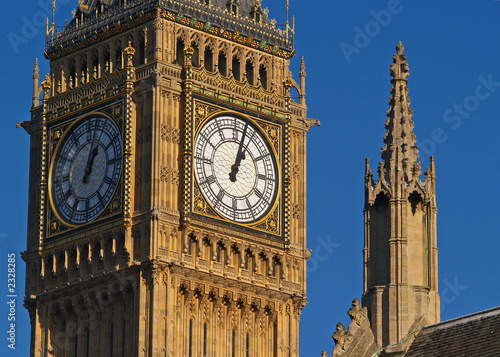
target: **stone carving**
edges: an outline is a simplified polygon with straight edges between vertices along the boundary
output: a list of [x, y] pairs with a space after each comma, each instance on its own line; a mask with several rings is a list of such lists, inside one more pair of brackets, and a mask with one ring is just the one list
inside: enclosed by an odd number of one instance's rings
[[296, 219], [300, 219], [301, 215], [301, 209], [299, 204], [297, 203], [293, 203], [292, 206], [292, 217]]
[[360, 327], [367, 318], [368, 314], [367, 309], [366, 307], [362, 307], [361, 304], [357, 298], [355, 298], [352, 302], [352, 307], [348, 310], [348, 314], [350, 315], [352, 321], [350, 325], [349, 324], [349, 329], [351, 332], [352, 328], [355, 328], [354, 324]]
[[341, 352], [346, 351], [349, 345], [352, 341], [353, 337], [350, 332], [346, 331], [346, 330], [343, 324], [339, 322], [336, 327], [336, 332], [331, 336], [334, 340], [336, 345], [333, 352], [332, 357], [337, 356], [339, 356]]

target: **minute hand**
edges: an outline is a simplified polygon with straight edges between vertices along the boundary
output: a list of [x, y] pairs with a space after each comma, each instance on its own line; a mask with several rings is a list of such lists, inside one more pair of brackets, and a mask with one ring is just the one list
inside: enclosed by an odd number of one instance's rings
[[245, 154], [243, 150], [243, 143], [245, 139], [248, 126], [248, 121], [245, 125], [242, 136], [239, 146], [235, 161], [231, 168], [231, 172], [229, 173], [229, 177], [231, 182], [236, 182], [236, 176], [239, 170], [239, 165], [240, 167], [241, 160], [245, 159]]

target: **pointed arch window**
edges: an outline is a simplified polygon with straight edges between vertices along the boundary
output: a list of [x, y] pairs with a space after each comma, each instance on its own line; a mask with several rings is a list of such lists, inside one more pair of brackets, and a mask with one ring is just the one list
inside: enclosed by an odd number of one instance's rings
[[248, 357], [250, 356], [250, 336], [248, 332], [247, 331], [246, 338], [246, 352], [245, 356]]
[[183, 40], [179, 38], [177, 41], [176, 50], [176, 63], [182, 67], [184, 67], [185, 62], [184, 59], [184, 42]]
[[207, 324], [205, 321], [204, 326], [203, 349], [203, 357], [207, 357]]
[[236, 331], [234, 328], [232, 331], [232, 342], [231, 346], [232, 350], [231, 356], [234, 357], [235, 357], [236, 351], [235, 345], [236, 341]]
[[190, 319], [189, 324], [189, 346], [188, 344], [189, 357], [193, 357], [193, 347], [192, 349], [193, 341], [193, 319]]
[[245, 68], [247, 80], [250, 85], [254, 85], [254, 68], [252, 63], [249, 59], [246, 63]]
[[211, 49], [207, 47], [206, 49], [205, 47], [204, 60], [204, 66], [207, 71], [212, 72], [213, 70], [213, 53]]
[[259, 68], [259, 79], [261, 84], [264, 89], [268, 89], [268, 83], [267, 85], [268, 80], [267, 73], [267, 69], [264, 67], [266, 66], [261, 65]]
[[235, 55], [232, 60], [232, 73], [235, 79], [239, 81], [241, 80], [240, 73], [241, 73], [240, 68], [240, 61]]
[[229, 0], [228, 3], [228, 9], [231, 14], [235, 16], [237, 16], [239, 11], [239, 1], [237, 0]]
[[219, 52], [218, 59], [218, 65], [219, 73], [223, 76], [227, 76], [227, 58], [225, 53], [223, 52]]
[[262, 13], [262, 9], [260, 5], [260, 1], [258, 1], [252, 7], [250, 14], [251, 18], [258, 24], [262, 24], [262, 17], [263, 19]]

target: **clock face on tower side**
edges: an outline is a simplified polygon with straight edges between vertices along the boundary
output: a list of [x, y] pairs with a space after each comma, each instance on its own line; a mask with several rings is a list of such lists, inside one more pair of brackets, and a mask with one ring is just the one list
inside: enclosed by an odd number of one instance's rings
[[102, 213], [112, 199], [120, 178], [122, 167], [122, 145], [120, 132], [113, 121], [101, 115], [88, 116], [75, 122], [68, 130], [58, 146], [53, 160], [49, 179], [51, 200], [57, 214], [63, 221], [70, 225], [81, 225], [92, 221]]
[[239, 223], [250, 223], [258, 221], [266, 215], [273, 205], [279, 188], [279, 179], [275, 155], [262, 132], [247, 119], [231, 114], [224, 114], [209, 119], [201, 128], [197, 136], [194, 147], [194, 166], [195, 176], [203, 195], [216, 212], [227, 219]]

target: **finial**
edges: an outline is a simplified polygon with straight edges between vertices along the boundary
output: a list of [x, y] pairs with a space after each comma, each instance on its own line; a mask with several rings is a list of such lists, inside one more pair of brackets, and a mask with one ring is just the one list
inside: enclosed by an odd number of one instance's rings
[[129, 56], [133, 56], [135, 54], [135, 50], [132, 46], [132, 42], [130, 41], [128, 41], [128, 46], [124, 49], [124, 53]]
[[38, 79], [39, 77], [39, 73], [38, 58], [36, 58], [34, 66], [33, 75], [33, 79]]
[[44, 91], [46, 96], [48, 96], [48, 93], [52, 87], [51, 78], [50, 74], [46, 74], [45, 79], [42, 83], [41, 86], [43, 90]]
[[287, 90], [291, 88], [292, 84], [292, 81], [288, 76], [283, 82], [284, 85]]
[[401, 41], [399, 41], [396, 47], [397, 53], [398, 55], [402, 55], [403, 53], [404, 47]]

